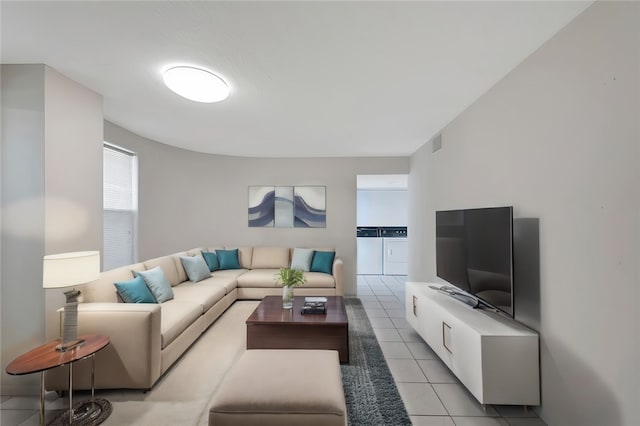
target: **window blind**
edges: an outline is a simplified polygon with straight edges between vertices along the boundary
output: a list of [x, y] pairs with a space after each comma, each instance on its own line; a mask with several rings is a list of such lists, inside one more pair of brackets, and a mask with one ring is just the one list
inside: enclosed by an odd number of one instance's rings
[[103, 153], [103, 271], [134, 263], [135, 259], [137, 204], [137, 166], [135, 154], [105, 143]]

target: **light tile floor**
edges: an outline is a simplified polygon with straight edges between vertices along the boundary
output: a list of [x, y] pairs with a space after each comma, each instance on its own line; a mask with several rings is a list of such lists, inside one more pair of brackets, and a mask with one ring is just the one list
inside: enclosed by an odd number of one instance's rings
[[[504, 406], [488, 406], [484, 409], [457, 379], [406, 321], [404, 304], [406, 276], [358, 276], [358, 295], [362, 301], [407, 410], [415, 426], [545, 426], [544, 422], [531, 410], [525, 412], [522, 407]], [[38, 424], [38, 413], [39, 401], [37, 397], [14, 397], [2, 396], [0, 402], [0, 426], [34, 426]], [[47, 422], [68, 405], [67, 398], [56, 398], [55, 393], [50, 393], [47, 404]]]
[[387, 362], [413, 424], [419, 426], [499, 426], [510, 425], [545, 426], [532, 409], [525, 411], [523, 407], [503, 406], [481, 406], [407, 322], [405, 318], [405, 288], [406, 276], [377, 276], [359, 275], [357, 283], [359, 297], [362, 301]]

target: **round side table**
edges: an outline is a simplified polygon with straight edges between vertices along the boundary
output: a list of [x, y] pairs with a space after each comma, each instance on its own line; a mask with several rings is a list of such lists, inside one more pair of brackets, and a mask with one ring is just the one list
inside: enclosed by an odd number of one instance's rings
[[[60, 366], [69, 365], [69, 409], [54, 419], [50, 424], [55, 425], [70, 424], [81, 425], [97, 425], [103, 422], [111, 413], [112, 408], [110, 403], [104, 398], [95, 398], [95, 389], [94, 384], [95, 374], [95, 354], [110, 343], [109, 337], [102, 335], [85, 335], [80, 337], [82, 343], [64, 352], [56, 351], [56, 346], [61, 343], [59, 339], [49, 342], [21, 355], [12, 361], [6, 368], [6, 373], [14, 375], [21, 375], [41, 372], [40, 413], [40, 425], [45, 425], [45, 382], [44, 377], [45, 371]], [[73, 363], [89, 357], [92, 359], [91, 376], [91, 400], [73, 405]]]

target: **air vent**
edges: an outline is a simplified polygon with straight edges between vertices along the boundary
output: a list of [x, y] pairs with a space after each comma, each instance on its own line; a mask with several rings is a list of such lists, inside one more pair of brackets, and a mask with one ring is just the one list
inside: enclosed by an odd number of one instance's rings
[[432, 141], [432, 152], [435, 152], [441, 149], [442, 145], [442, 141], [441, 134], [438, 134]]

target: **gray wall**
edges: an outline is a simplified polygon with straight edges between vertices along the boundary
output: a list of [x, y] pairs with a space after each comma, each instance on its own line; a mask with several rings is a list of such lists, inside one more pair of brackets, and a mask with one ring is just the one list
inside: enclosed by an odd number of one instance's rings
[[433, 154], [428, 143], [410, 158], [410, 280], [432, 280], [435, 274], [434, 210], [503, 205], [513, 205], [516, 218], [539, 218], [540, 256], [540, 318], [542, 405], [539, 413], [549, 425], [637, 425], [640, 347], [639, 289], [640, 229], [640, 119], [640, 3], [596, 2], [445, 128], [442, 133], [443, 149]]
[[45, 228], [44, 187], [44, 70], [42, 65], [18, 66], [1, 65], [0, 69], [2, 96], [2, 119], [0, 148], [2, 152], [1, 187], [2, 212], [1, 221], [2, 228], [1, 287], [1, 337], [2, 371], [1, 390], [3, 394], [24, 393], [24, 389], [37, 389], [39, 381], [38, 375], [22, 377], [7, 376], [5, 370], [10, 361], [23, 352], [44, 342], [45, 333], [44, 324], [45, 311], [44, 294], [42, 287], [42, 257], [45, 251], [44, 232]]
[[[356, 294], [356, 175], [361, 174], [402, 174], [408, 172], [409, 158], [331, 158], [321, 159], [257, 158], [234, 157], [204, 154], [176, 148], [140, 137], [114, 124], [105, 122], [105, 141], [130, 149], [138, 154], [139, 180], [139, 261], [195, 247], [218, 245], [237, 246], [241, 245], [332, 247], [336, 248], [338, 256], [344, 260], [346, 294]], [[247, 212], [248, 189], [249, 185], [326, 185], [327, 228], [317, 229], [249, 228]]]
[[408, 190], [391, 190], [359, 189], [357, 192], [357, 217], [356, 221], [358, 226], [407, 226], [408, 220]]
[[[1, 287], [2, 313], [2, 370], [16, 356], [59, 335], [54, 319], [55, 311], [64, 304], [63, 289], [43, 290], [42, 285], [42, 263], [44, 255], [70, 251], [100, 249], [102, 245], [102, 97], [70, 80], [45, 65], [2, 65], [2, 234]], [[38, 392], [38, 375], [13, 377], [2, 373], [2, 393], [13, 395]]]

